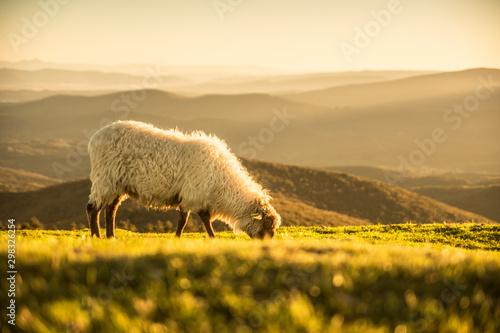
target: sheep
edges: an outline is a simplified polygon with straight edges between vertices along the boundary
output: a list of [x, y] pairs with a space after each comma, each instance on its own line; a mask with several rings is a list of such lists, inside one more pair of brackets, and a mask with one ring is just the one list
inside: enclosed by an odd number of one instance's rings
[[106, 234], [108, 238], [115, 237], [115, 217], [117, 209], [121, 202], [129, 197], [148, 207], [156, 209], [169, 209], [178, 208], [180, 212], [175, 236], [180, 237], [187, 222], [190, 212], [198, 213], [210, 238], [215, 237], [211, 222], [216, 219], [223, 221], [231, 227], [235, 233], [245, 232], [252, 238], [272, 238], [281, 222], [281, 218], [270, 203], [271, 197], [263, 187], [254, 181], [235, 155], [231, 153], [225, 142], [213, 135], [208, 135], [201, 131], [186, 134], [176, 129], [164, 130], [157, 128], [150, 124], [134, 121], [117, 121], [102, 128], [91, 137], [88, 147], [91, 165], [90, 179], [92, 184], [86, 211], [92, 236], [100, 237], [99, 217], [101, 209], [105, 208], [105, 218]]

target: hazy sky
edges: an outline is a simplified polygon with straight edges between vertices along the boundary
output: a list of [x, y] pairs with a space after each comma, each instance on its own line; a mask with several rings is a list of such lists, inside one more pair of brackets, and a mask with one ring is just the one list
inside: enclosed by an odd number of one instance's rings
[[[320, 71], [370, 69], [439, 69], [448, 70], [475, 67], [500, 67], [500, 0], [494, 0], [368, 0], [364, 1], [330, 0], [135, 0], [43, 0], [35, 1], [13, 0], [0, 0], [0, 60], [14, 61], [34, 58], [58, 62], [79, 62], [99, 64], [150, 63], [166, 65], [260, 65], [269, 67]], [[373, 13], [379, 13], [377, 21]]]

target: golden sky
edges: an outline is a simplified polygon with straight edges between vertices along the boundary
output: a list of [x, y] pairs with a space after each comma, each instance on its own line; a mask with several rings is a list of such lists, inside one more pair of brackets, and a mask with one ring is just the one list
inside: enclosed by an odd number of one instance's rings
[[373, 69], [425, 69], [450, 70], [477, 67], [500, 67], [500, 0], [371, 0], [367, 1], [313, 0], [153, 0], [142, 1], [122, 0], [42, 0], [36, 1], [14, 0], [0, 0], [0, 60], [15, 61], [26, 59], [38, 59], [55, 62], [103, 64], [152, 63], [164, 65], [254, 65], [295, 70], [330, 71]]

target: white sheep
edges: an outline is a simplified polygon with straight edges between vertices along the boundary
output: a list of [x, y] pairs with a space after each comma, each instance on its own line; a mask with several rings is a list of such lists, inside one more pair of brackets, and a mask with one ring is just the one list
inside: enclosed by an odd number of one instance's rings
[[235, 155], [231, 153], [224, 141], [199, 131], [189, 134], [185, 134], [177, 130], [161, 130], [149, 124], [133, 121], [118, 121], [104, 127], [94, 134], [89, 141], [88, 150], [90, 156], [92, 185], [87, 208], [87, 214], [92, 236], [100, 237], [99, 216], [101, 209], [105, 207], [106, 237], [114, 237], [116, 211], [120, 203], [128, 197], [135, 199], [144, 205], [157, 209], [179, 208], [180, 212], [176, 235], [180, 237], [185, 226], [190, 212], [194, 212], [199, 215], [210, 237], [215, 237], [211, 222], [216, 219], [222, 220], [233, 228], [236, 233], [243, 231], [253, 238], [273, 238], [276, 229], [280, 224], [280, 217], [270, 203], [271, 198], [266, 191], [252, 179]]

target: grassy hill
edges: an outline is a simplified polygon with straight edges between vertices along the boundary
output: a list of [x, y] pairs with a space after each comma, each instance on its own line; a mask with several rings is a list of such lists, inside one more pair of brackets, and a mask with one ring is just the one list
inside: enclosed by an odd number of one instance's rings
[[79, 155], [76, 150], [79, 141], [70, 142], [60, 139], [43, 139], [23, 140], [8, 138], [4, 140], [0, 140], [0, 154], [2, 158], [0, 162], [1, 167], [17, 170], [27, 171], [45, 176], [51, 178], [59, 178], [53, 167], [53, 163], [59, 163], [67, 166], [67, 157], [70, 151], [72, 153], [70, 162], [71, 166], [68, 172], [63, 175], [68, 178], [61, 179], [67, 180], [89, 174], [90, 170], [90, 164], [88, 156], [86, 152], [86, 141], [85, 146], [84, 156]]
[[426, 196], [445, 203], [468, 211], [477, 213], [490, 219], [496, 221], [500, 221], [500, 184], [496, 185], [482, 186], [461, 186], [439, 187], [426, 187], [414, 188], [411, 190]]
[[[496, 174], [482, 173], [448, 172], [440, 171], [416, 171], [411, 173], [396, 185], [408, 189], [423, 187], [471, 186], [484, 186], [500, 184], [500, 175]], [[353, 174], [361, 177], [387, 182], [387, 174], [393, 173], [398, 174], [398, 170], [393, 168], [386, 168], [370, 166], [337, 166], [324, 168], [325, 169]]]
[[[88, 224], [85, 211], [91, 184], [88, 179], [79, 179], [38, 190], [19, 193], [0, 193], [0, 216], [4, 219], [14, 216], [20, 223], [24, 222], [28, 226], [31, 221], [31, 217], [35, 217], [42, 223], [44, 228], [51, 229], [55, 228], [60, 229], [85, 228]], [[370, 221], [357, 218], [331, 211], [319, 209], [309, 204], [304, 203], [296, 199], [289, 199], [282, 195], [275, 197], [275, 204], [283, 219], [283, 225], [325, 225], [329, 226], [342, 225], [369, 225]], [[142, 232], [157, 226], [158, 222], [167, 228], [159, 231], [171, 231], [176, 227], [178, 215], [177, 211], [161, 211], [149, 210], [141, 206], [132, 200], [127, 200], [119, 208], [116, 219], [117, 225], [130, 228], [129, 222]], [[204, 231], [203, 226], [195, 213], [191, 217], [185, 230], [190, 231]], [[215, 230], [228, 230], [223, 223], [215, 223]]]
[[305, 167], [265, 162], [253, 160], [242, 160], [244, 164], [252, 175], [273, 193], [300, 200], [317, 208], [333, 211], [378, 223], [388, 224], [415, 221], [422, 223], [440, 222], [444, 221], [455, 222], [480, 219], [484, 218], [438, 202], [431, 199], [403, 189], [380, 182], [343, 173]]
[[[327, 226], [403, 223], [412, 221], [421, 223], [444, 222], [458, 222], [473, 221], [490, 223], [488, 219], [438, 202], [424, 196], [379, 182], [337, 172], [250, 160], [243, 160], [244, 164], [252, 175], [270, 191], [274, 198], [276, 207], [282, 217], [284, 226], [301, 225], [305, 226], [322, 225]], [[32, 217], [37, 217], [46, 229], [59, 228], [63, 229], [80, 228], [87, 226], [85, 209], [90, 191], [90, 181], [86, 178], [66, 182], [34, 191], [16, 193], [0, 192], [0, 218], [5, 220], [14, 217], [20, 222], [29, 222]], [[132, 224], [140, 231], [148, 230], [159, 221], [166, 224], [167, 231], [176, 226], [178, 214], [174, 211], [166, 212], [151, 211], [139, 206], [129, 199], [118, 209], [117, 220]], [[201, 224], [195, 216], [187, 226], [193, 230], [201, 230]]]
[[[455, 207], [481, 215], [495, 221], [500, 221], [500, 176], [491, 174], [462, 173], [458, 172], [435, 172], [427, 175], [423, 173], [415, 173], [404, 179], [404, 181], [397, 184], [399, 186]], [[342, 167], [331, 167], [326, 169], [350, 173], [359, 176], [381, 181], [386, 182], [386, 173], [396, 172], [398, 170], [383, 168], [360, 166], [346, 166]]]
[[0, 167], [0, 192], [16, 192], [27, 191], [41, 188], [59, 183], [61, 181], [51, 178], [35, 173], [19, 170], [2, 167]]
[[[17, 260], [23, 264], [18, 268], [16, 292], [16, 325], [20, 330], [34, 332], [120, 332], [124, 331], [187, 332], [406, 332], [477, 332], [492, 333], [500, 331], [500, 310], [498, 277], [500, 273], [498, 226], [469, 225], [458, 225], [341, 227], [337, 228], [280, 228], [274, 241], [250, 241], [246, 235], [220, 234], [218, 240], [207, 240], [205, 234], [186, 234], [183, 240], [174, 239], [172, 234], [140, 234], [119, 230], [115, 241], [87, 238], [88, 230], [72, 232], [38, 231], [17, 231]], [[7, 262], [7, 232], [0, 232], [0, 260]], [[11, 332], [5, 315], [0, 321], [5, 332]], [[8, 280], [1, 279], [1, 290], [8, 290]], [[0, 305], [6, 309], [8, 297], [1, 297]]]

